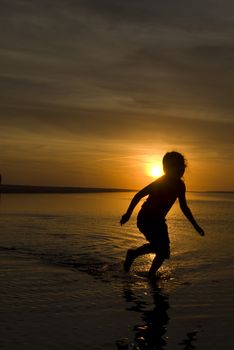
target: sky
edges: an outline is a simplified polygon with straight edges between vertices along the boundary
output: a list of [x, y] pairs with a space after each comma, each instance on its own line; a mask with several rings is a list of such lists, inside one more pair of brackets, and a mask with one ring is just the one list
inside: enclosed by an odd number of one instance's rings
[[183, 153], [189, 164], [184, 178], [189, 191], [219, 190], [234, 191], [234, 95], [234, 2], [230, 0], [75, 0], [29, 0], [0, 0], [0, 147], [1, 151], [0, 168], [3, 183], [16, 184], [104, 187], [140, 189], [155, 179], [150, 175], [152, 166], [160, 166], [162, 157], [166, 152], [174, 150]]

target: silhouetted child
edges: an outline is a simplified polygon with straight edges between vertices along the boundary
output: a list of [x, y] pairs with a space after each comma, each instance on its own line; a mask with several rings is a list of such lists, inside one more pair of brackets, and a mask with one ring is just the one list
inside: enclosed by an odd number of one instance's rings
[[183, 155], [173, 151], [165, 154], [163, 158], [163, 167], [165, 175], [156, 180], [138, 192], [133, 198], [126, 212], [122, 217], [120, 221], [121, 226], [129, 220], [132, 213], [137, 204], [144, 196], [149, 196], [143, 204], [137, 216], [137, 226], [144, 235], [146, 239], [149, 243], [143, 245], [135, 249], [129, 249], [127, 252], [124, 264], [124, 268], [127, 273], [129, 271], [134, 260], [141, 255], [152, 253], [156, 253], [156, 255], [149, 271], [149, 277], [154, 276], [157, 271], [165, 260], [170, 258], [170, 244], [165, 217], [178, 197], [179, 201], [180, 207], [186, 217], [192, 224], [198, 233], [202, 236], [204, 236], [204, 231], [197, 223], [188, 207], [185, 195], [186, 191], [185, 185], [182, 179], [181, 179], [185, 171], [186, 163]]

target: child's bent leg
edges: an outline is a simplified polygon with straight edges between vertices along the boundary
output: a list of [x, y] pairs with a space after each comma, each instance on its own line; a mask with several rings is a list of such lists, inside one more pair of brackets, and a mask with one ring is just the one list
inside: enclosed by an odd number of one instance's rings
[[153, 261], [151, 267], [149, 271], [149, 277], [154, 277], [158, 269], [160, 268], [163, 263], [165, 259], [163, 257], [157, 256], [156, 256]]
[[135, 250], [136, 257], [147, 254], [151, 253], [155, 253], [155, 250], [150, 243], [147, 243], [143, 245], [136, 249]]
[[136, 249], [129, 249], [127, 252], [124, 264], [124, 268], [125, 272], [129, 272], [129, 271], [134, 260], [138, 257], [142, 255], [143, 255], [155, 252], [154, 251], [154, 250], [149, 242]]

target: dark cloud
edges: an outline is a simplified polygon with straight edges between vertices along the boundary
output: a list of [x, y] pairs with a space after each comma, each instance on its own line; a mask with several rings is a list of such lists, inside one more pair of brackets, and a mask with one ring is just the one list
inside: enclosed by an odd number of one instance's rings
[[218, 149], [221, 154], [224, 150], [232, 154], [233, 135], [234, 129], [234, 125], [232, 122], [223, 120], [207, 120], [194, 117], [189, 118], [159, 113], [145, 114], [137, 112], [135, 113], [130, 112], [126, 113], [114, 111], [95, 110], [64, 107], [59, 108], [56, 110], [49, 105], [41, 106], [27, 106], [17, 110], [12, 108], [14, 112], [5, 124], [9, 126], [21, 124], [21, 128], [33, 134], [38, 134], [42, 133], [54, 137], [64, 133], [68, 139], [79, 138], [79, 135], [99, 142], [110, 140], [114, 143], [119, 141], [125, 144], [129, 142], [134, 143], [151, 144], [160, 145], [168, 142], [173, 145], [182, 147], [186, 146], [203, 149], [205, 148], [207, 152], [213, 149]]
[[[14, 91], [22, 81], [22, 87], [18, 88], [19, 94], [27, 96], [31, 84], [29, 98], [40, 100], [43, 104], [44, 99], [69, 98], [73, 95], [78, 104], [95, 104], [97, 100], [115, 99], [132, 102], [132, 108], [139, 108], [142, 103], [145, 108], [176, 101], [180, 105], [199, 100], [198, 89], [203, 88], [202, 95], [207, 95], [207, 100], [199, 103], [212, 105], [215, 100], [215, 108], [220, 102], [221, 108], [229, 105], [232, 109], [232, 99], [229, 93], [233, 87], [233, 73], [231, 64], [233, 59], [233, 28], [228, 19], [232, 4], [227, 2], [228, 8], [220, 7], [219, 2], [203, 2], [203, 6], [198, 2], [194, 3], [167, 1], [145, 1], [120, 1], [116, 2], [104, 1], [61, 1], [55, 2], [9, 1], [3, 3], [1, 41], [1, 65], [4, 71], [5, 94], [9, 92], [8, 87], [15, 80]], [[124, 18], [112, 26], [115, 15]], [[146, 18], [149, 24], [141, 26], [140, 17]], [[200, 27], [200, 23], [203, 18], [205, 29]], [[14, 103], [8, 93], [9, 103]], [[187, 22], [188, 28], [180, 27]], [[209, 28], [213, 22], [215, 28]], [[192, 92], [188, 97], [188, 90]], [[224, 25], [225, 14], [227, 18]], [[88, 99], [83, 97], [90, 95]]]
[[193, 2], [189, 2], [185, 0], [178, 1], [170, 0], [161, 0], [157, 1], [151, 0], [147, 0], [143, 2], [140, 0], [132, 0], [126, 1], [122, 0], [118, 1], [98, 0], [83, 0], [74, 2], [79, 6], [94, 14], [109, 18], [113, 21], [113, 19], [120, 21], [132, 21], [138, 24], [161, 23], [165, 25], [176, 24], [177, 26], [190, 25], [190, 29], [194, 28], [194, 24], [199, 25], [203, 23], [206, 28], [214, 21], [217, 19], [220, 21], [225, 19], [226, 23], [230, 17], [230, 12], [228, 17], [227, 15], [228, 11], [234, 10], [234, 5], [230, 0], [226, 1], [217, 0], [213, 1], [206, 0], [201, 3], [200, 1]]

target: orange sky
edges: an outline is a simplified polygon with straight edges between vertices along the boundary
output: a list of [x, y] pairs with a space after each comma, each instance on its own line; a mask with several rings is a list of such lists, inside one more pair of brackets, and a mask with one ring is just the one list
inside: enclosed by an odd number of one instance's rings
[[1, 156], [0, 169], [4, 183], [46, 185], [132, 188], [139, 189], [154, 179], [149, 176], [149, 164], [159, 164], [165, 152], [175, 150], [183, 153], [188, 160], [188, 168], [184, 178], [189, 190], [234, 190], [233, 134], [234, 88], [233, 65], [234, 59], [233, 40], [234, 3], [228, 0], [211, 2], [207, 0], [192, 2], [184, 1], [124, 1], [112, 2], [104, 0], [70, 1], [4, 1], [1, 6], [0, 57], [1, 76], [0, 83], [1, 124], [0, 135]]

